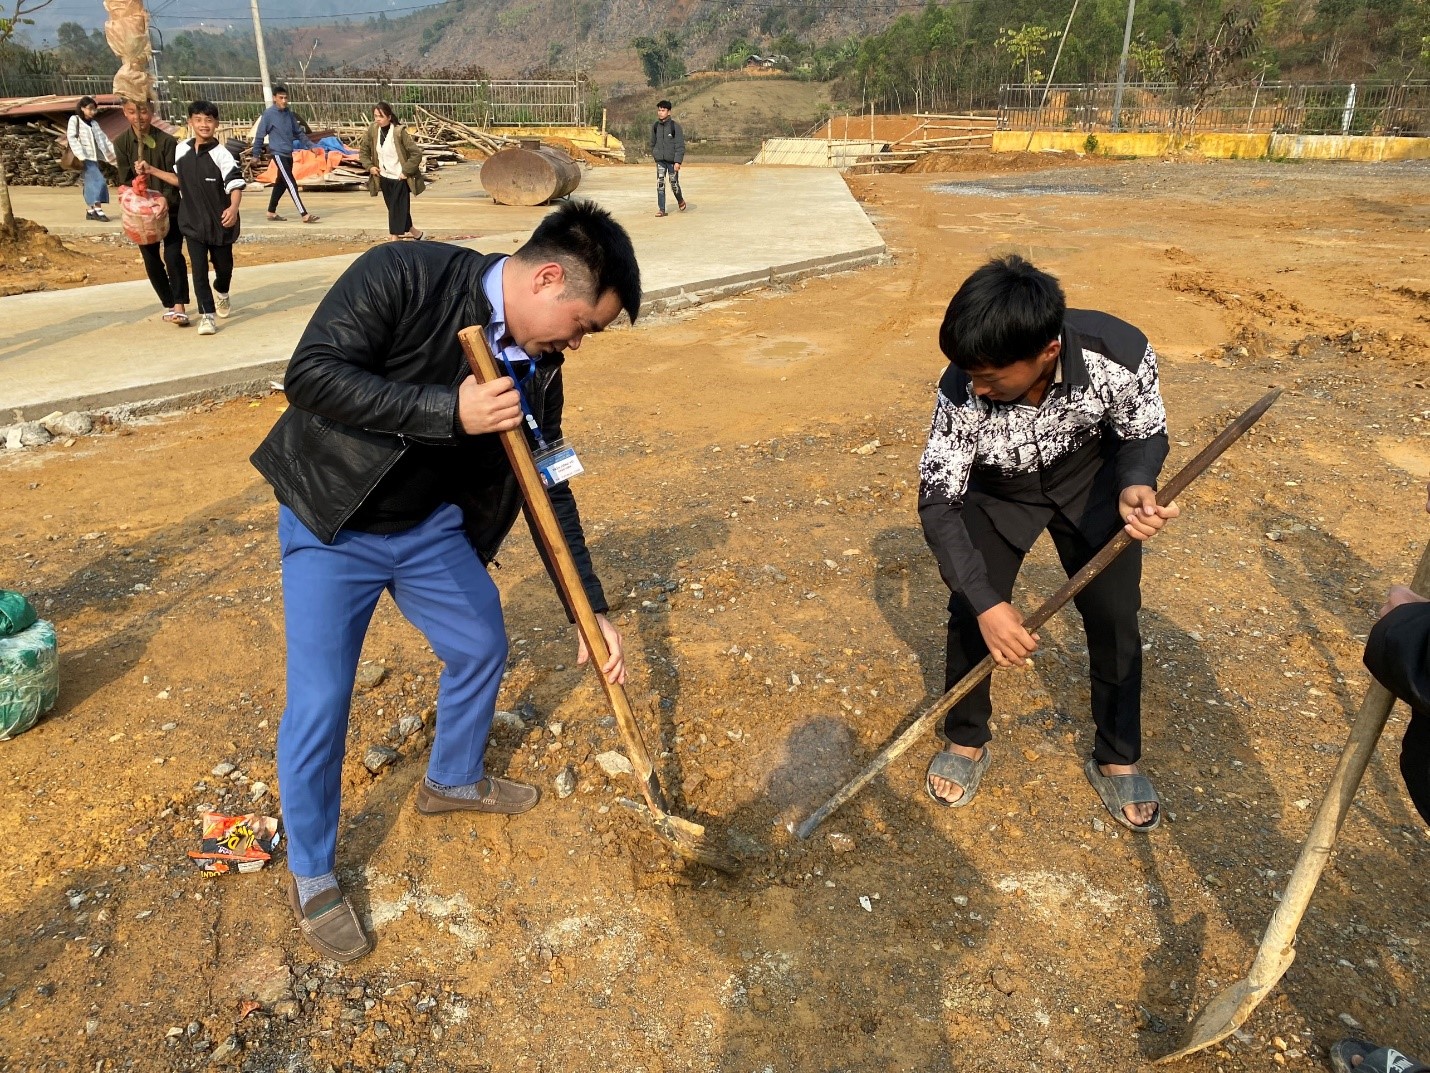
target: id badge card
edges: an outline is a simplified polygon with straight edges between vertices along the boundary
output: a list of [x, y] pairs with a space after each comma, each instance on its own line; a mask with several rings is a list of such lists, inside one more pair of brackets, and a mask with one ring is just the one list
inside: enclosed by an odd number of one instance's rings
[[544, 485], [547, 489], [584, 473], [584, 469], [574, 449], [563, 438], [547, 445], [534, 453], [534, 460]]

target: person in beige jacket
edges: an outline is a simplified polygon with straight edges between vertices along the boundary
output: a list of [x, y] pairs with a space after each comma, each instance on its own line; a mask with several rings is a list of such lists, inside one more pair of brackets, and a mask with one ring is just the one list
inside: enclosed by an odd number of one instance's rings
[[391, 104], [381, 100], [373, 108], [373, 122], [365, 133], [360, 148], [360, 164], [369, 171], [369, 191], [372, 196], [382, 195], [389, 212], [389, 240], [408, 238], [416, 240], [423, 238], [423, 232], [414, 229], [410, 211], [410, 198], [422, 194], [426, 184], [422, 172], [422, 154], [409, 133], [399, 122]]

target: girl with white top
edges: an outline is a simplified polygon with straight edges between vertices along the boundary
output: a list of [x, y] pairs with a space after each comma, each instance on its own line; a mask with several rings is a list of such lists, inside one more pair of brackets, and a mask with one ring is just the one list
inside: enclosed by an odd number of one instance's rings
[[83, 196], [87, 207], [86, 220], [108, 221], [102, 205], [110, 201], [107, 180], [100, 166], [101, 160], [116, 164], [116, 155], [112, 143], [95, 119], [98, 107], [94, 97], [86, 96], [79, 99], [75, 114], [69, 118], [66, 132], [68, 145], [77, 160], [83, 161]]
[[387, 206], [389, 217], [389, 240], [422, 238], [423, 233], [414, 229], [410, 212], [410, 199], [425, 190], [425, 180], [422, 174], [422, 154], [409, 133], [396, 118], [392, 105], [382, 100], [373, 107], [373, 122], [369, 127], [360, 146], [360, 162], [369, 172], [369, 191], [372, 196], [382, 195]]

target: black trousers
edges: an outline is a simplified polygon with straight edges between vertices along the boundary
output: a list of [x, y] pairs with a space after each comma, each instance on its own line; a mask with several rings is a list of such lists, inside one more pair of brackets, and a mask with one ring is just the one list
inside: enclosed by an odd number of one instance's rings
[[[1142, 653], [1138, 617], [1140, 606], [1141, 547], [1134, 542], [1074, 599], [1083, 620], [1089, 649], [1092, 713], [1096, 728], [1093, 756], [1100, 764], [1134, 764], [1141, 756], [1141, 711]], [[988, 654], [973, 607], [959, 592], [950, 598], [947, 639], [945, 689], [950, 689]], [[974, 545], [983, 553], [991, 586], [1008, 601], [1025, 553], [1005, 541], [979, 507], [970, 503], [962, 513]], [[987, 678], [945, 718], [944, 731], [949, 741], [959, 746], [980, 747], [992, 739], [988, 724], [991, 716], [990, 682]], [[1071, 576], [1101, 550], [1090, 543], [1069, 519], [1056, 512], [1048, 526], [1063, 568]]]
[[383, 198], [388, 210], [390, 235], [402, 235], [414, 230], [410, 213], [411, 194], [409, 185], [405, 179], [392, 179], [382, 176], [379, 181]]
[[[211, 246], [189, 237], [187, 241], [189, 256], [192, 266], [194, 290], [200, 313], [211, 314], [215, 312], [214, 290], [222, 294], [229, 293], [233, 272], [233, 254], [231, 245], [215, 245]], [[212, 290], [208, 278], [210, 263], [213, 269], [214, 277]]]
[[1430, 825], [1430, 712], [1412, 710], [1412, 715], [1401, 746], [1400, 767], [1410, 798], [1426, 823]]
[[169, 229], [163, 240], [139, 247], [149, 280], [162, 305], [166, 308], [189, 302], [188, 268], [183, 252], [184, 238], [178, 228], [176, 221], [171, 218]]
[[301, 217], [309, 214], [303, 202], [296, 182], [293, 176], [293, 155], [274, 154], [273, 158], [278, 175], [272, 187], [267, 212], [271, 214], [276, 213], [280, 202], [285, 193], [290, 195]]

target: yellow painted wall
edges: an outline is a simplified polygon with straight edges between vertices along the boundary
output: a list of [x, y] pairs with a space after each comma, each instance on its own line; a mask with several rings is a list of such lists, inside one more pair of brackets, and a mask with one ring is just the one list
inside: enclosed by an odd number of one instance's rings
[[[1430, 159], [1430, 138], [1312, 135], [1199, 133], [1187, 140], [1184, 145], [1208, 157], [1228, 159], [1298, 159], [1376, 161]], [[1088, 135], [1076, 132], [1035, 132], [1030, 143], [1027, 131], [998, 131], [993, 134], [993, 152], [1009, 152], [1053, 150], [1083, 152]], [[1097, 133], [1098, 153], [1111, 156], [1156, 157], [1167, 154], [1173, 145], [1171, 135], [1159, 133]]]

